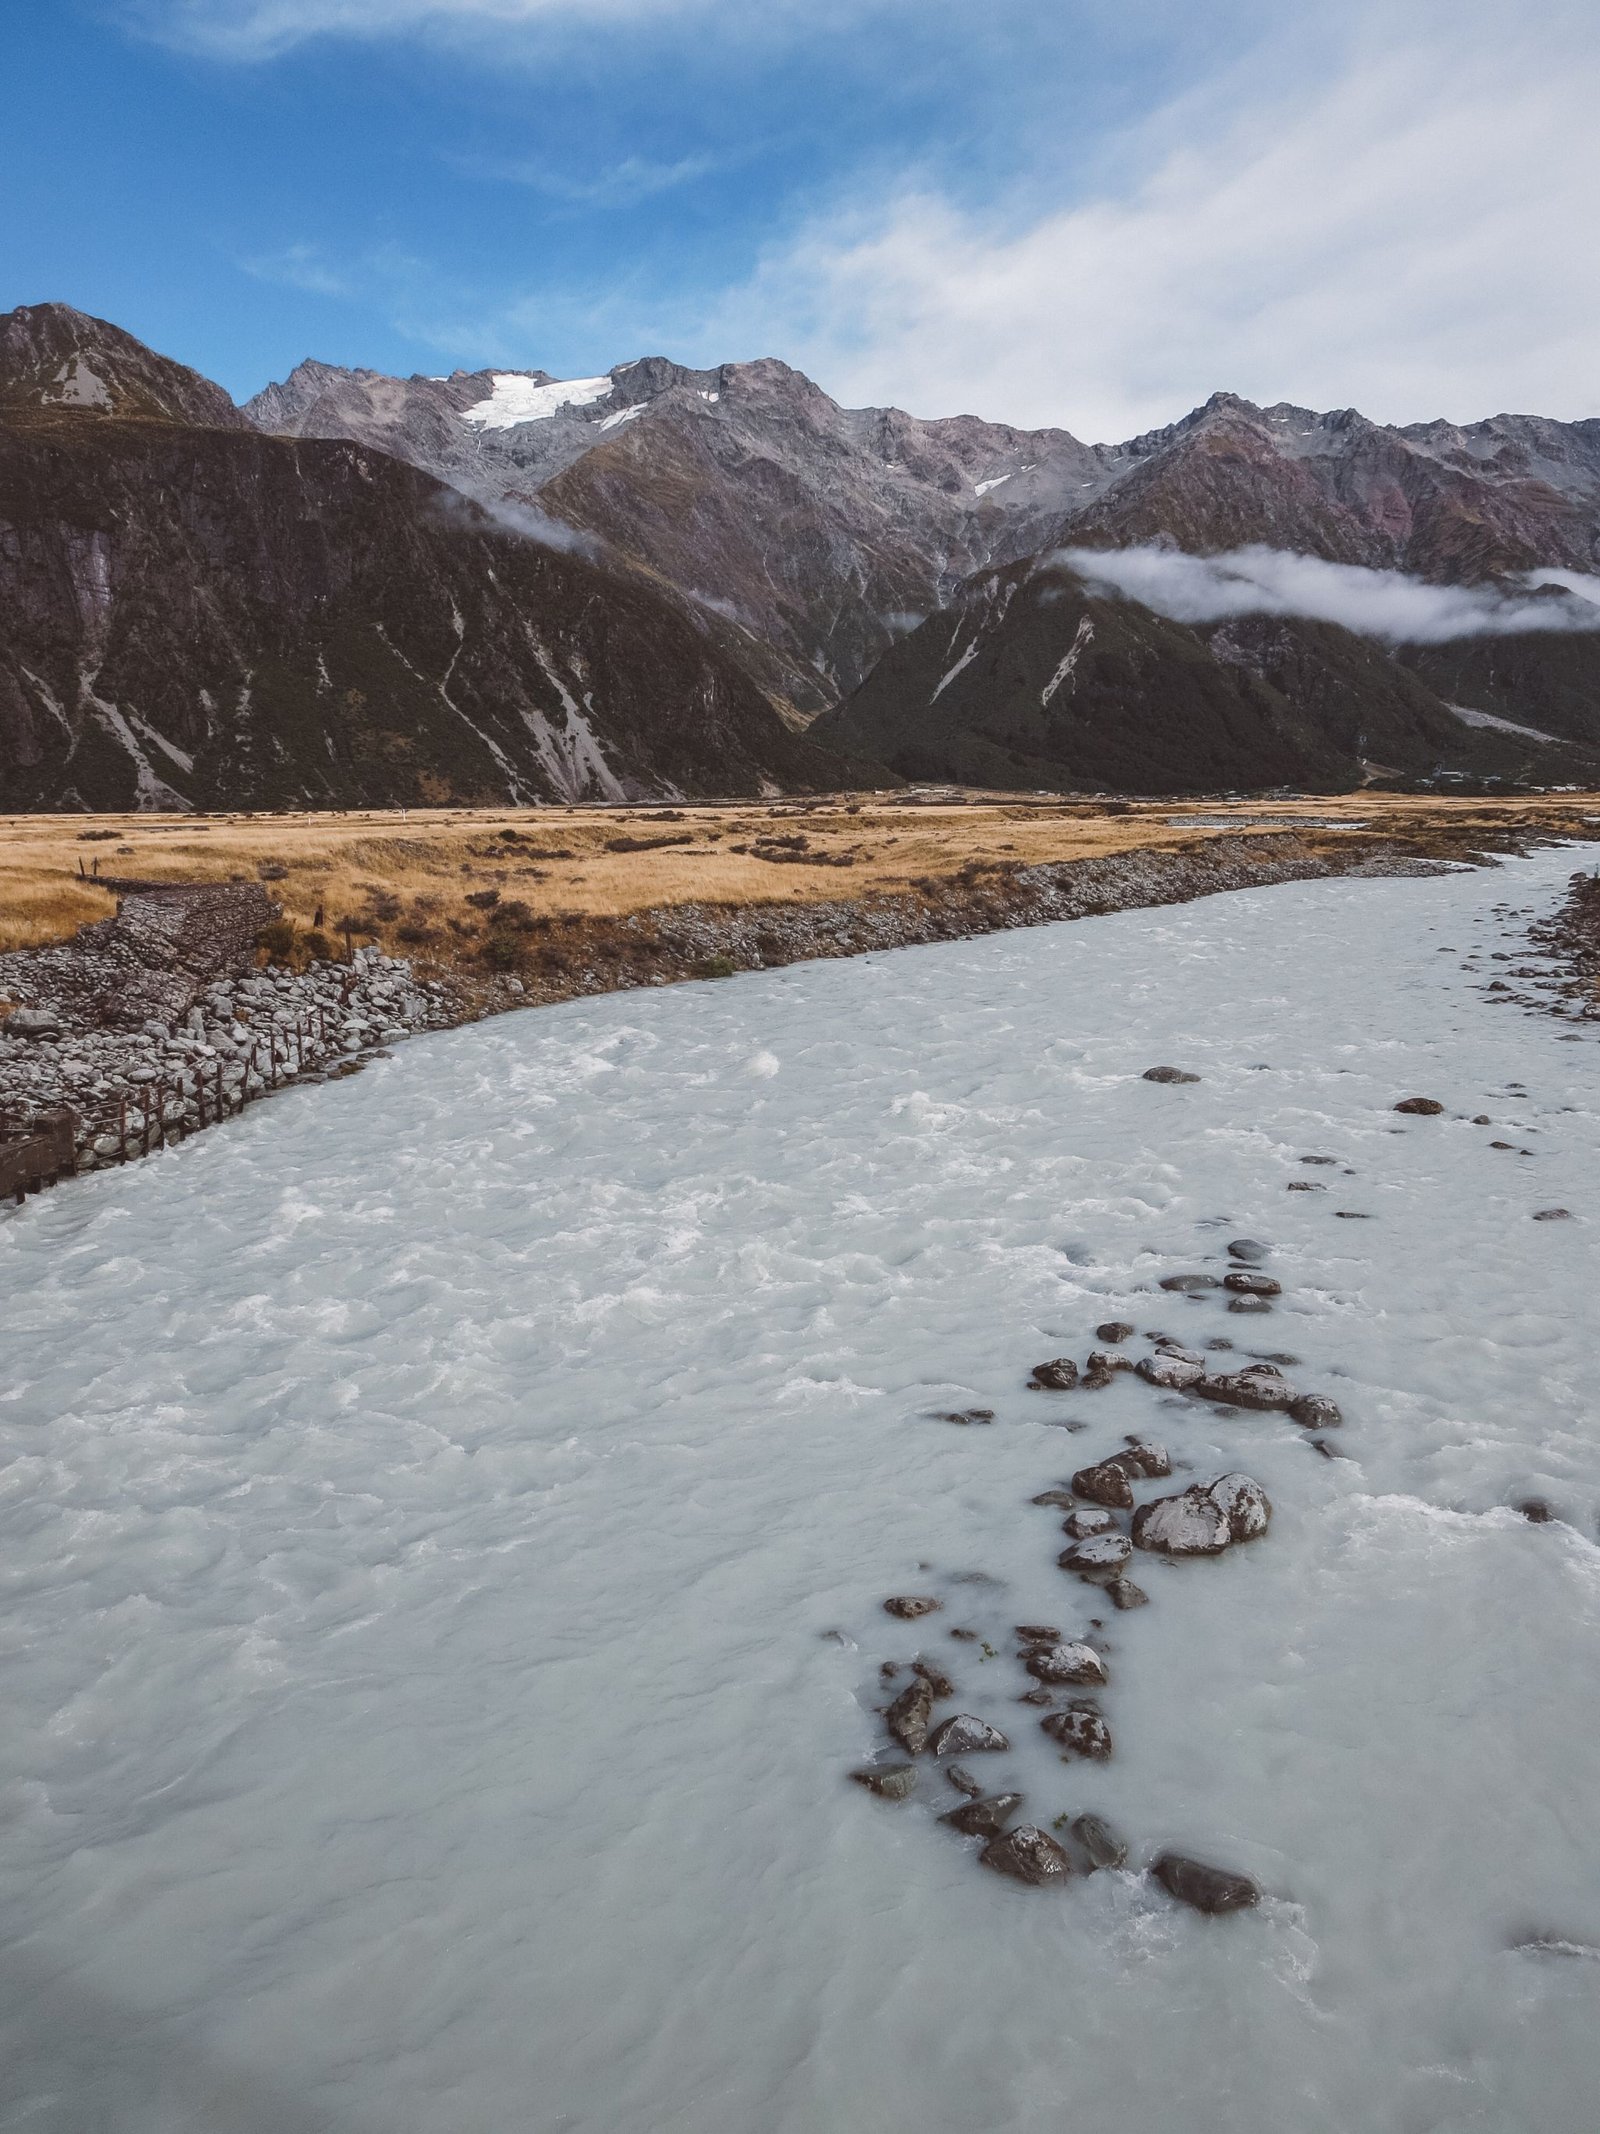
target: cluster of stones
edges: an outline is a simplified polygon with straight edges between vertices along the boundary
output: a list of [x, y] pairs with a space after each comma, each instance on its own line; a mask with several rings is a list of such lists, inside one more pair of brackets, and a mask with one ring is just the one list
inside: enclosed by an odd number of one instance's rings
[[[63, 993], [16, 1006], [0, 1025], [0, 1118], [19, 1128], [65, 1108], [73, 1117], [79, 1169], [108, 1165], [211, 1123], [287, 1082], [352, 1070], [362, 1053], [416, 1031], [447, 1026], [460, 1019], [452, 998], [441, 985], [419, 983], [407, 962], [363, 948], [350, 963], [316, 964], [302, 974], [245, 968], [186, 987], [187, 1001], [132, 1025], [106, 1018], [101, 1004]], [[18, 974], [0, 973], [7, 992], [20, 991]]]
[[[1171, 1560], [1218, 1556], [1267, 1533], [1273, 1511], [1265, 1491], [1250, 1475], [1230, 1471], [1137, 1501], [1147, 1483], [1171, 1479], [1173, 1464], [1165, 1446], [1131, 1436], [1122, 1448], [1072, 1474], [1070, 1486], [1045, 1489], [1032, 1502], [1064, 1513], [1059, 1567], [1125, 1611], [1145, 1605], [1149, 1597], [1128, 1573], [1136, 1551]], [[906, 1758], [932, 1757], [965, 1800], [940, 1818], [960, 1834], [982, 1838], [981, 1863], [1031, 1885], [1063, 1884], [1075, 1871], [1125, 1865], [1126, 1843], [1096, 1816], [1058, 1817], [1049, 1830], [1018, 1818], [1025, 1802], [1016, 1791], [987, 1791], [956, 1758], [1008, 1750], [1008, 1737], [986, 1719], [964, 1711], [940, 1719], [935, 1707], [957, 1693], [945, 1671], [920, 1656], [884, 1716], [889, 1733]], [[1201, 1353], [1163, 1334], [1152, 1334], [1150, 1352], [1136, 1359], [1125, 1351], [1136, 1329], [1109, 1321], [1096, 1329], [1099, 1344], [1081, 1368], [1075, 1357], [1054, 1357], [1034, 1367], [1028, 1386], [1042, 1392], [1095, 1390], [1130, 1372], [1152, 1387], [1242, 1410], [1282, 1412], [1311, 1432], [1339, 1426], [1340, 1410], [1324, 1396], [1299, 1392], [1271, 1359], [1233, 1363], [1226, 1342]], [[1046, 1708], [1038, 1724], [1066, 1760], [1106, 1761], [1114, 1754], [1113, 1734], [1096, 1695], [1110, 1680], [1105, 1655], [1092, 1644], [1045, 1623], [1015, 1625], [1018, 1658], [1032, 1682], [1019, 1701]], [[1180, 1854], [1163, 1853], [1150, 1870], [1171, 1895], [1205, 1912], [1225, 1912], [1256, 1904], [1260, 1892], [1248, 1878]], [[1226, 1275], [1170, 1275], [1161, 1286], [1171, 1294], [1225, 1291], [1232, 1309], [1269, 1310], [1282, 1285], [1258, 1270], [1269, 1249], [1255, 1239], [1234, 1239]], [[904, 1800], [917, 1789], [918, 1766], [911, 1760], [865, 1766], [851, 1776], [882, 1799]], [[905, 1594], [883, 1603], [891, 1616], [913, 1621], [942, 1606], [934, 1596]], [[968, 1409], [946, 1419], [964, 1423], [993, 1420], [987, 1409]], [[894, 1682], [902, 1669], [889, 1663], [883, 1676]]]

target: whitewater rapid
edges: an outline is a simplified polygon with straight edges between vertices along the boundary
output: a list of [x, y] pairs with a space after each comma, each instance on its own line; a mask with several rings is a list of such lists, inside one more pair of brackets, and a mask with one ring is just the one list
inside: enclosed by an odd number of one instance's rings
[[[1595, 1303], [1600, 1056], [1595, 1039], [1483, 992], [1592, 847], [1474, 873], [1288, 885], [1014, 934], [567, 1004], [413, 1042], [354, 1081], [293, 1093], [170, 1152], [42, 1197], [0, 1221], [0, 1487], [5, 1726], [0, 1729], [0, 2125], [34, 2134], [1039, 2134], [1112, 2125], [1150, 2134], [1583, 2134], [1600, 2124]], [[1097, 1599], [1055, 1568], [1059, 1518], [1028, 1500], [1139, 1429], [1196, 1474], [1253, 1473], [1276, 1507], [1269, 1535], [1215, 1563], [1135, 1563], [1152, 1605], [1107, 1622], [1113, 1762], [1064, 1766], [1037, 1732], [1008, 1626], [1082, 1623]], [[910, 1803], [871, 1800], [845, 1774], [882, 1744], [877, 1668], [923, 1648], [1017, 1745], [982, 1775], [1017, 1780], [1034, 1820], [1095, 1809], [1130, 1838], [1136, 1868], [1171, 1844], [1258, 1878], [1259, 1911], [1206, 1920], [1130, 1872], [1040, 1893], [990, 1875], [930, 1811], [956, 1802], [931, 1771]], [[1126, 1379], [1089, 1395], [1024, 1391], [1041, 1357], [1086, 1353], [1106, 1318], [1300, 1358], [1289, 1376], [1344, 1408], [1338, 1460], [1281, 1415], [1221, 1414]], [[1262, 1320], [1155, 1290], [1168, 1272], [1213, 1269], [1241, 1232], [1269, 1241], [1285, 1298]], [[937, 1592], [942, 1614], [896, 1625], [881, 1600]], [[1165, 1061], [1203, 1077], [1182, 1088], [1138, 1078]], [[1437, 1120], [1393, 1114], [1414, 1093], [1448, 1106]], [[934, 1418], [977, 1403], [997, 1420], [965, 1429]]]

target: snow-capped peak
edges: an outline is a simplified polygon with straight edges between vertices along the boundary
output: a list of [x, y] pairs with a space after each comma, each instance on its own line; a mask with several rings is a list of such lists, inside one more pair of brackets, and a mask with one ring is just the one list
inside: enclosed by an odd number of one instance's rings
[[585, 406], [609, 396], [615, 388], [610, 376], [538, 384], [522, 373], [494, 373], [491, 396], [462, 411], [461, 420], [481, 430], [511, 428], [527, 422], [548, 419], [564, 408]]

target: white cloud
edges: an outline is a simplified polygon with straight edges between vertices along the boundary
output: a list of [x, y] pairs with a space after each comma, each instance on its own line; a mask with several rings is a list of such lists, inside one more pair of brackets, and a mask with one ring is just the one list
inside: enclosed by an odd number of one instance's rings
[[340, 297], [352, 294], [352, 283], [345, 273], [330, 265], [318, 247], [298, 242], [273, 251], [241, 258], [237, 264], [255, 279], [291, 287], [313, 294]]
[[1482, 0], [1417, 0], [1386, 18], [1405, 32], [1377, 34], [1365, 14], [1348, 23], [1338, 63], [1265, 47], [1258, 61], [1145, 121], [1114, 157], [1119, 179], [1076, 203], [1026, 215], [976, 211], [910, 182], [886, 201], [825, 213], [769, 253], [752, 279], [717, 304], [703, 338], [783, 351], [843, 399], [1068, 427], [1089, 438], [1119, 438], [1170, 420], [1217, 388], [1322, 407], [1353, 404], [1379, 419], [1472, 418], [1510, 408], [1573, 418], [1600, 413], [1600, 281], [1591, 270], [1600, 230], [1600, 16], [1558, 0], [1530, 0], [1514, 17]]
[[622, 209], [690, 184], [726, 167], [727, 159], [702, 154], [666, 162], [632, 155], [579, 177], [559, 172], [527, 159], [499, 160], [476, 157], [453, 157], [449, 159], [460, 174], [486, 182], [520, 185], [577, 208]]
[[1122, 596], [1177, 621], [1201, 624], [1256, 613], [1320, 620], [1393, 643], [1434, 643], [1474, 636], [1600, 630], [1600, 580], [1568, 572], [1540, 571], [1529, 574], [1529, 586], [1554, 586], [1579, 598], [1504, 592], [1488, 587], [1440, 586], [1401, 573], [1333, 563], [1314, 557], [1255, 545], [1205, 558], [1153, 546], [1119, 550], [1063, 549], [1054, 558], [1098, 589]]
[[[477, 36], [571, 25], [601, 29], [633, 23], [659, 23], [725, 10], [725, 0], [130, 0], [133, 15], [164, 41], [221, 58], [246, 61], [269, 59], [318, 38], [376, 39], [431, 34]], [[803, 0], [771, 0], [777, 13], [803, 9]]]

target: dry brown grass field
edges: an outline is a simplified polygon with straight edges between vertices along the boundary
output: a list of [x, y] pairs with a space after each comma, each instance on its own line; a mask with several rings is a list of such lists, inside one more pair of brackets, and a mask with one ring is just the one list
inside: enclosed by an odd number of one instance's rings
[[563, 808], [186, 816], [27, 816], [0, 818], [0, 950], [60, 940], [113, 908], [92, 873], [160, 880], [263, 879], [301, 933], [319, 928], [336, 950], [350, 936], [447, 965], [472, 963], [490, 932], [489, 912], [513, 907], [526, 919], [604, 918], [656, 906], [785, 904], [902, 891], [976, 867], [1022, 865], [1299, 827], [1316, 836], [1387, 833], [1454, 851], [1466, 840], [1519, 828], [1593, 836], [1600, 796], [1568, 794], [1501, 801], [1366, 795], [1283, 801], [1113, 804], [995, 796], [845, 798], [608, 809]]

